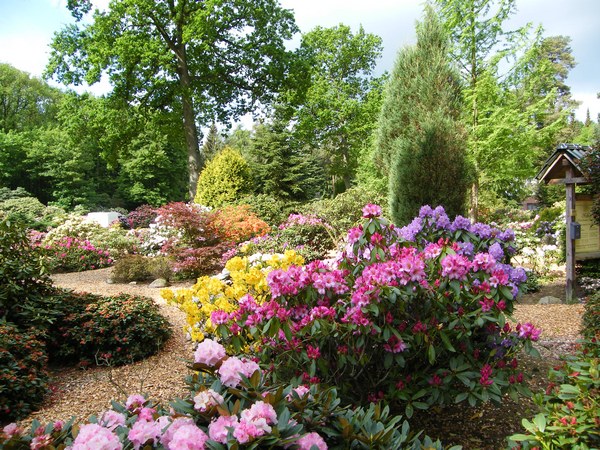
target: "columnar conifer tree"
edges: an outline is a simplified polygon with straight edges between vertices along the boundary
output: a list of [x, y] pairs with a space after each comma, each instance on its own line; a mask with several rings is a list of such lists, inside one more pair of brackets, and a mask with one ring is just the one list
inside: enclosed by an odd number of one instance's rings
[[417, 42], [415, 46], [405, 47], [400, 52], [385, 92], [378, 130], [376, 158], [383, 170], [389, 177], [389, 199], [392, 216], [395, 224], [404, 224], [417, 214], [422, 204], [443, 205], [450, 216], [464, 212], [467, 189], [469, 184], [466, 159], [465, 136], [459, 121], [461, 101], [459, 79], [448, 60], [448, 40], [437, 17], [431, 8], [427, 8], [423, 22], [417, 25]]

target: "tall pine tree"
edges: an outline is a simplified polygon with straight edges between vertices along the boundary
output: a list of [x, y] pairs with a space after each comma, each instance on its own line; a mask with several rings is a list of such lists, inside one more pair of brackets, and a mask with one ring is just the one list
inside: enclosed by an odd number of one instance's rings
[[464, 213], [467, 190], [469, 185], [466, 158], [466, 139], [459, 120], [461, 102], [459, 76], [451, 67], [448, 57], [448, 41], [439, 20], [431, 8], [427, 6], [424, 21], [417, 25], [417, 44], [400, 51], [385, 93], [378, 129], [376, 157], [382, 168], [389, 167], [389, 200], [392, 217], [396, 224], [404, 224], [417, 214], [422, 204], [443, 205], [451, 216]]

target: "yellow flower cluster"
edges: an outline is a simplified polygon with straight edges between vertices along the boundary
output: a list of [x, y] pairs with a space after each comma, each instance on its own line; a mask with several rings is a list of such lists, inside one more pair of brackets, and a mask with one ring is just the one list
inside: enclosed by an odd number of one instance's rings
[[267, 274], [274, 269], [281, 269], [285, 270], [292, 265], [298, 266], [304, 264], [304, 259], [293, 250], [288, 250], [284, 254], [262, 255], [258, 254], [247, 257], [234, 257], [228, 261], [222, 274], [218, 277], [201, 276], [195, 285], [188, 289], [180, 289], [176, 291], [165, 289], [161, 290], [161, 295], [170, 304], [176, 304], [186, 315], [187, 326], [186, 330], [190, 335], [192, 340], [199, 342], [203, 340], [206, 334], [213, 336], [216, 330], [210, 319], [212, 312], [218, 310], [223, 310], [229, 313], [237, 310], [241, 298], [249, 294], [260, 304], [269, 298], [270, 293], [266, 278]]

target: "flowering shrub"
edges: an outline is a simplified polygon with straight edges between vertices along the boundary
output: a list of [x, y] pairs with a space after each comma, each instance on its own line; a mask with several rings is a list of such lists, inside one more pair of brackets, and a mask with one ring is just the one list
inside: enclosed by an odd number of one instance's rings
[[442, 209], [423, 207], [420, 216], [405, 228], [396, 228], [380, 217], [381, 208], [368, 204], [363, 210], [364, 224], [349, 231], [346, 246], [335, 264], [314, 261], [307, 265], [272, 271], [266, 276], [270, 295], [258, 302], [251, 293], [240, 299], [238, 309], [212, 312], [211, 321], [219, 324], [216, 332], [237, 350], [251, 344], [264, 363], [274, 363], [273, 371], [282, 379], [301, 375], [306, 380], [338, 387], [342, 396], [349, 401], [376, 399], [402, 402], [409, 418], [415, 408], [426, 409], [434, 404], [467, 401], [472, 405], [490, 400], [500, 402], [505, 393], [515, 395], [528, 393], [517, 357], [522, 349], [535, 353], [530, 341], [538, 340], [540, 332], [530, 324], [509, 325], [506, 320], [525, 275], [524, 271], [503, 263], [510, 253], [514, 234], [460, 217], [451, 222]]
[[135, 255], [127, 255], [117, 261], [114, 266], [112, 272], [112, 279], [117, 282], [145, 281], [145, 280], [161, 278], [168, 280], [172, 277], [173, 273], [170, 265], [170, 261], [165, 257], [156, 256], [152, 258], [137, 254]]
[[170, 450], [189, 449], [257, 449], [325, 450], [329, 448], [413, 449], [422, 448], [442, 450], [441, 442], [410, 433], [409, 425], [398, 416], [391, 416], [387, 407], [372, 404], [368, 409], [342, 407], [334, 389], [321, 389], [317, 384], [313, 386], [277, 384], [252, 361], [226, 356], [223, 347], [214, 341], [205, 341], [197, 348], [194, 367], [198, 372], [187, 381], [191, 392], [186, 398], [173, 401], [170, 409], [154, 404], [141, 395], [131, 395], [124, 404], [113, 402], [113, 408], [79, 426], [59, 421], [43, 427], [35, 420], [29, 432], [21, 431], [15, 423], [5, 426], [0, 434], [0, 447], [17, 449], [67, 446], [74, 450], [118, 449], [128, 448], [138, 449], [153, 448]]
[[85, 364], [100, 361], [116, 366], [130, 363], [154, 354], [161, 348], [171, 335], [171, 330], [167, 319], [160, 314], [158, 306], [151, 299], [125, 294], [109, 297], [105, 297], [89, 294], [79, 294], [68, 291], [57, 291], [55, 298], [60, 303], [64, 313], [56, 322], [50, 333], [48, 345], [50, 357], [58, 361], [80, 361]]
[[270, 228], [267, 223], [257, 217], [250, 209], [249, 205], [240, 205], [236, 206], [226, 206], [213, 212], [214, 225], [220, 232], [222, 239], [237, 243], [250, 239], [256, 236], [261, 236], [269, 232]]
[[43, 245], [53, 247], [62, 242], [64, 243], [69, 238], [83, 242], [88, 241], [92, 246], [108, 251], [113, 259], [116, 259], [122, 255], [135, 252], [139, 246], [139, 240], [133, 235], [128, 233], [118, 226], [112, 226], [108, 228], [104, 228], [95, 222], [86, 220], [83, 216], [70, 215], [62, 224], [50, 230], [44, 238], [42, 242]]
[[216, 329], [215, 323], [211, 318], [212, 313], [218, 310], [226, 312], [232, 312], [238, 309], [240, 301], [249, 293], [258, 303], [267, 300], [268, 288], [266, 278], [268, 271], [281, 268], [286, 269], [294, 264], [299, 265], [305, 261], [291, 249], [284, 254], [266, 255], [255, 254], [249, 257], [235, 257], [228, 261], [223, 272], [218, 276], [210, 277], [206, 276], [200, 277], [195, 285], [188, 289], [180, 289], [174, 292], [170, 289], [161, 290], [161, 295], [170, 303], [175, 303], [186, 313], [187, 331], [193, 340], [202, 342], [205, 334], [215, 334]]
[[17, 419], [25, 416], [41, 403], [47, 390], [48, 382], [48, 374], [46, 370], [47, 358], [43, 342], [32, 332], [19, 330], [15, 325], [4, 321], [0, 321], [0, 412], [1, 422], [6, 419]]
[[108, 250], [97, 248], [89, 241], [71, 237], [63, 237], [46, 244], [38, 244], [44, 259], [46, 266], [51, 273], [66, 272], [74, 272], [104, 268], [112, 265], [113, 261]]

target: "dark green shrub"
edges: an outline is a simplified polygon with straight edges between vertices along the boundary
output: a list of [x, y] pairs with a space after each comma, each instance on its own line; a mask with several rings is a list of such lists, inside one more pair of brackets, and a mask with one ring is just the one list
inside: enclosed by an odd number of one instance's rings
[[117, 366], [130, 363], [147, 357], [158, 352], [171, 335], [171, 329], [167, 319], [160, 314], [158, 306], [149, 298], [124, 294], [110, 297], [103, 297], [90, 294], [82, 294], [65, 291], [57, 291], [56, 300], [60, 302], [64, 315], [56, 324], [49, 339], [48, 348], [50, 358], [61, 361], [81, 361], [85, 363], [101, 362]]
[[0, 317], [22, 328], [36, 327], [40, 331], [45, 330], [52, 322], [53, 318], [58, 314], [49, 296], [52, 291], [51, 281], [42, 264], [39, 252], [30, 245], [26, 230], [20, 225], [6, 219], [0, 219]]
[[150, 258], [140, 255], [126, 255], [115, 263], [112, 272], [112, 277], [114, 281], [119, 282], [144, 281], [149, 279], [153, 276], [150, 271]]
[[27, 415], [38, 405], [42, 402], [47, 391], [48, 377], [46, 370], [47, 357], [44, 344], [35, 334], [29, 331], [25, 332], [13, 324], [5, 321], [0, 321], [0, 421], [18, 419]]
[[113, 267], [112, 276], [113, 280], [117, 282], [146, 281], [151, 279], [162, 278], [169, 280], [173, 275], [168, 258], [162, 257], [148, 257], [141, 255], [128, 255], [118, 260]]
[[600, 418], [598, 414], [600, 407], [600, 388], [599, 359], [579, 353], [574, 356], [570, 356], [562, 365], [551, 370], [549, 374], [550, 383], [544, 394], [536, 395], [535, 400], [542, 410], [530, 421], [524, 418], [522, 423], [527, 433], [513, 435], [509, 437], [510, 448], [531, 449], [570, 449], [583, 450], [600, 448]]

